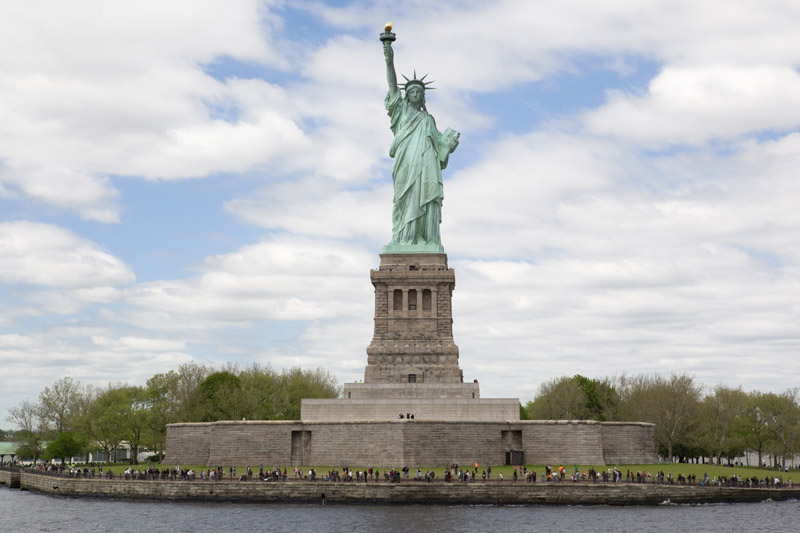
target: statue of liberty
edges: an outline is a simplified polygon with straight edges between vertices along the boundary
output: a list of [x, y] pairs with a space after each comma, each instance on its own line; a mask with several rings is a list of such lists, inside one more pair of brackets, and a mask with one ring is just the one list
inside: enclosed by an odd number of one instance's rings
[[394, 135], [389, 154], [395, 160], [392, 173], [394, 186], [393, 210], [392, 215], [393, 226], [391, 243], [384, 247], [383, 253], [444, 253], [440, 237], [441, 209], [443, 197], [442, 171], [447, 165], [449, 156], [458, 146], [459, 133], [448, 128], [444, 134], [438, 131], [433, 116], [428, 113], [425, 104], [425, 92], [429, 83], [424, 81], [427, 75], [418, 80], [415, 72], [412, 80], [404, 76], [406, 82], [404, 86], [405, 98], [401, 96], [394, 64], [394, 53], [391, 44], [395, 39], [390, 22], [381, 36], [387, 68], [388, 93], [384, 102], [390, 118], [390, 128]]

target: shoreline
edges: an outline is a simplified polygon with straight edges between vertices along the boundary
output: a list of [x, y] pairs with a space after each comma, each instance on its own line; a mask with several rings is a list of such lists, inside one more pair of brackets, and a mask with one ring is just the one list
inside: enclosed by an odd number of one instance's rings
[[252, 481], [164, 481], [85, 479], [62, 477], [23, 471], [17, 472], [0, 470], [0, 485], [64, 497], [189, 502], [249, 503], [300, 503], [366, 505], [378, 504], [495, 505], [600, 505], [623, 506], [675, 504], [738, 503], [800, 499], [800, 488], [751, 488], [684, 485], [621, 483], [533, 483], [502, 481], [459, 483], [404, 481], [400, 483], [313, 482], [305, 481], [272, 482]]

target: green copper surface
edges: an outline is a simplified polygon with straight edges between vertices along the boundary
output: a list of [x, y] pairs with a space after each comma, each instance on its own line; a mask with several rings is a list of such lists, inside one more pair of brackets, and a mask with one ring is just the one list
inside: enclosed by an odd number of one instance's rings
[[431, 253], [444, 253], [444, 247], [440, 244], [431, 243], [417, 244], [403, 244], [391, 243], [384, 246], [381, 253], [388, 254]]
[[393, 58], [394, 52], [390, 40], [382, 40], [387, 69], [388, 93], [384, 102], [390, 118], [390, 129], [395, 135], [388, 154], [394, 159], [393, 172], [394, 194], [392, 216], [393, 226], [392, 241], [384, 247], [383, 253], [444, 253], [440, 237], [441, 209], [443, 197], [442, 170], [446, 168], [449, 156], [457, 147], [460, 134], [449, 128], [443, 133], [437, 129], [433, 116], [428, 113], [425, 104], [425, 82], [416, 79], [416, 75], [405, 84], [405, 98], [400, 94]]

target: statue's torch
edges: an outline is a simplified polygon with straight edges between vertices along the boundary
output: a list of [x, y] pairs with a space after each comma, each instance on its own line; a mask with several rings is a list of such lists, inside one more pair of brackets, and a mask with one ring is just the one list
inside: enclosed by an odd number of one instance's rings
[[388, 42], [390, 43], [396, 41], [396, 35], [392, 32], [393, 26], [392, 22], [387, 22], [384, 28], [384, 32], [380, 34], [379, 39], [384, 43]]

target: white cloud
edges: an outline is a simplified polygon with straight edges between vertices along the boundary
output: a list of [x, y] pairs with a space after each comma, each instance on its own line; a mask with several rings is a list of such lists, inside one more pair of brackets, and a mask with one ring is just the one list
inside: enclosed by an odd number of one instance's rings
[[[135, 338], [107, 339], [105, 345], [101, 336], [93, 338], [102, 342], [96, 343], [79, 328], [72, 331], [66, 329], [45, 331], [30, 335], [0, 335], [0, 359], [3, 363], [4, 372], [0, 376], [0, 387], [3, 391], [3, 397], [0, 401], [3, 412], [24, 400], [36, 401], [40, 390], [65, 376], [70, 376], [84, 384], [103, 387], [111, 383], [127, 382], [131, 384], [144, 385], [147, 379], [157, 373], [173, 370], [184, 363], [193, 359], [180, 348], [181, 343], [173, 340]], [[103, 329], [104, 334], [112, 334], [111, 330]], [[95, 334], [101, 331], [94, 329]]]
[[391, 214], [386, 205], [391, 205], [392, 193], [390, 185], [380, 184], [371, 189], [351, 190], [325, 179], [306, 179], [276, 184], [244, 197], [238, 198], [226, 204], [226, 209], [246, 221], [269, 228], [282, 228], [292, 233], [350, 240], [365, 237], [375, 243], [391, 240]]
[[561, 223], [562, 211], [605, 192], [625, 174], [625, 165], [632, 164], [632, 158], [611, 144], [577, 136], [538, 133], [519, 137], [512, 137], [487, 145], [478, 163], [451, 175], [445, 181], [442, 234], [450, 253], [467, 256], [495, 257], [509, 254], [513, 257], [528, 256], [545, 248], [558, 248], [566, 244], [563, 240], [566, 236], [553, 231], [553, 226]]
[[0, 304], [0, 327], [12, 327], [21, 317], [34, 317], [42, 315], [42, 311], [31, 306], [10, 305]]
[[687, 67], [667, 67], [651, 81], [647, 94], [642, 96], [628, 94], [617, 91], [610, 94], [608, 104], [587, 113], [585, 117], [586, 127], [590, 133], [613, 136], [628, 142], [654, 147], [665, 145], [700, 144], [712, 139], [729, 139], [753, 132], [767, 130], [790, 130], [800, 125], [800, 72], [789, 66], [773, 66], [703, 65]]
[[791, 372], [785, 377], [758, 371], [763, 367], [790, 368], [798, 347], [800, 316], [795, 303], [800, 296], [800, 215], [794, 205], [800, 195], [798, 133], [767, 142], [745, 141], [720, 154], [697, 151], [646, 159], [592, 138], [540, 135], [499, 143], [476, 167], [465, 169], [445, 185], [448, 202], [455, 196], [454, 219], [442, 234], [458, 279], [454, 300], [456, 342], [461, 346], [465, 376], [480, 378], [485, 393], [502, 394], [508, 387], [533, 393], [541, 380], [572, 373], [599, 376], [623, 373], [688, 372], [704, 383], [735, 382], [763, 390], [785, 389], [798, 376]]
[[[17, 190], [46, 203], [77, 211], [84, 218], [107, 222], [118, 222], [117, 192], [106, 180], [111, 174], [133, 174], [155, 178], [194, 177], [220, 171], [241, 171], [287, 155], [295, 145], [303, 146], [303, 136], [296, 124], [276, 107], [255, 114], [246, 109], [244, 119], [227, 122], [212, 117], [213, 107], [223, 101], [236, 107], [239, 88], [245, 87], [234, 80], [219, 82], [203, 72], [202, 67], [225, 57], [281, 68], [289, 66], [273, 41], [275, 18], [268, 14], [271, 2], [204, 2], [201, 10], [195, 2], [137, 2], [108, 4], [95, 2], [49, 3], [37, 9], [23, 3], [8, 6], [0, 23], [0, 48], [15, 51], [0, 58], [0, 91], [4, 96], [0, 111], [0, 177], [5, 189]], [[263, 86], [264, 94], [275, 93]]]
[[[134, 274], [124, 263], [112, 255], [100, 249], [93, 243], [57, 226], [48, 224], [20, 221], [0, 223], [0, 281], [8, 283], [22, 283], [69, 289], [91, 289], [126, 284], [134, 281]], [[97, 295], [92, 295], [90, 290], [73, 294], [97, 301]]]
[[[800, 38], [796, 31], [796, 22], [800, 16], [798, 5], [790, 0], [765, 2], [744, 2], [720, 11], [718, 2], [693, 0], [586, 2], [582, 0], [571, 0], [547, 4], [507, 0], [491, 3], [444, 3], [408, 2], [401, 18], [395, 18], [398, 54], [416, 62], [418, 70], [429, 68], [419, 64], [435, 65], [443, 86], [458, 86], [490, 91], [517, 83], [533, 81], [561, 70], [574, 71], [574, 61], [582, 56], [600, 56], [610, 64], [630, 55], [657, 61], [698, 64], [735, 62], [741, 64], [796, 64], [800, 59]], [[370, 22], [378, 33], [384, 22], [373, 18]]]
[[123, 312], [115, 318], [134, 323], [141, 327], [159, 330], [198, 330], [236, 325], [245, 326], [264, 320], [292, 321], [326, 319], [351, 315], [369, 306], [368, 300], [342, 305], [341, 294], [370, 295], [361, 279], [371, 266], [370, 256], [356, 247], [326, 240], [282, 237], [242, 248], [239, 252], [208, 258], [197, 267], [202, 273], [186, 280], [162, 281], [140, 284], [125, 291], [125, 301], [132, 306], [132, 310]]
[[40, 311], [61, 315], [69, 315], [77, 313], [91, 303], [110, 303], [116, 301], [120, 294], [116, 288], [110, 287], [97, 287], [89, 289], [46, 291], [34, 291], [27, 294], [24, 300], [35, 305]]
[[183, 340], [165, 339], [159, 339], [132, 337], [109, 338], [105, 337], [96, 336], [92, 338], [92, 343], [106, 350], [121, 352], [138, 351], [155, 352], [171, 352], [182, 351], [186, 349], [186, 344]]

